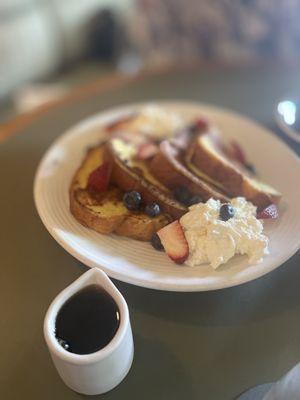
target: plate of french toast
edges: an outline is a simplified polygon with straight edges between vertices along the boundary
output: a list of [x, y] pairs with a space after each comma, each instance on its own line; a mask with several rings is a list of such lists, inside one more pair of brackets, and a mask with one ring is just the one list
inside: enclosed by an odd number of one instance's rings
[[37, 170], [34, 186], [35, 203], [41, 219], [52, 236], [71, 254], [87, 266], [102, 268], [110, 277], [141, 286], [156, 289], [176, 291], [201, 291], [225, 288], [253, 280], [279, 267], [299, 249], [300, 237], [299, 185], [300, 163], [296, 155], [270, 131], [251, 120], [228, 110], [191, 102], [162, 101], [129, 105], [101, 112], [81, 122], [61, 135], [46, 152]]

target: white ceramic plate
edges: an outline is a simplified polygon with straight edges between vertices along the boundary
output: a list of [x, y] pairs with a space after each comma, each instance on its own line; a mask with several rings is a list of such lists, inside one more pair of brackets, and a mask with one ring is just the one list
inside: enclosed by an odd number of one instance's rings
[[300, 246], [300, 186], [299, 182], [300, 172], [300, 162], [296, 155], [274, 135], [263, 127], [248, 119], [228, 111], [200, 104], [183, 102], [161, 102], [163, 106], [176, 110], [186, 115], [205, 115], [217, 124], [226, 137], [231, 137], [242, 144], [250, 161], [254, 163], [262, 179], [274, 186], [283, 193], [283, 199], [280, 205], [280, 219], [265, 222], [265, 233], [270, 237], [270, 255], [266, 256], [261, 264], [249, 265], [246, 257], [236, 256], [229, 262], [215, 271], [208, 265], [197, 267], [179, 266], [170, 261], [165, 254], [154, 250], [151, 245], [115, 235], [105, 236], [84, 227], [78, 223], [69, 211], [68, 189], [72, 176], [84, 157], [87, 148], [97, 143], [100, 138], [101, 126], [144, 105], [137, 104], [106, 111], [87, 119], [69, 130], [56, 140], [44, 156], [40, 164], [35, 178], [34, 193], [37, 210], [43, 222], [50, 233], [66, 250], [86, 265], [103, 269], [109, 276], [133, 284], [156, 289], [176, 291], [201, 291], [225, 288], [255, 279], [277, 268], [296, 252]]

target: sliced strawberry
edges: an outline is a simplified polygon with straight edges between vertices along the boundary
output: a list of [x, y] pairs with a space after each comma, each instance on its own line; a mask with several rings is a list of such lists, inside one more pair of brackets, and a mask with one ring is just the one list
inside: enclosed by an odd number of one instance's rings
[[274, 219], [278, 218], [279, 214], [277, 206], [275, 204], [271, 204], [263, 210], [259, 212], [257, 212], [257, 218], [260, 219]]
[[169, 140], [170, 144], [181, 150], [186, 150], [190, 141], [190, 132], [186, 130], [185, 130], [173, 137], [173, 138]]
[[188, 258], [189, 252], [189, 247], [182, 228], [178, 220], [175, 221], [159, 230], [157, 233], [166, 252], [171, 259], [176, 263], [181, 264]]
[[145, 144], [141, 144], [138, 148], [137, 154], [137, 158], [141, 160], [145, 160], [151, 158], [156, 155], [158, 151], [158, 147], [156, 144], [152, 143], [143, 143]]
[[94, 171], [93, 170], [89, 176], [88, 181], [88, 188], [94, 190], [98, 192], [102, 192], [106, 190], [107, 190], [110, 178], [111, 172], [111, 166], [109, 162], [105, 162], [97, 168]]

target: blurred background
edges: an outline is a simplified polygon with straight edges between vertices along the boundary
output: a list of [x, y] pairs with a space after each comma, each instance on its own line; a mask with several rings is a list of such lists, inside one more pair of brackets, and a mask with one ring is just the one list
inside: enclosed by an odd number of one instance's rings
[[294, 0], [62, 0], [0, 0], [0, 112], [13, 107], [18, 111], [25, 111], [42, 102], [61, 95], [72, 86], [115, 71], [125, 74], [135, 74], [142, 70], [173, 66], [177, 68], [187, 65], [206, 63], [212, 65], [297, 64], [300, 58], [300, 0]]

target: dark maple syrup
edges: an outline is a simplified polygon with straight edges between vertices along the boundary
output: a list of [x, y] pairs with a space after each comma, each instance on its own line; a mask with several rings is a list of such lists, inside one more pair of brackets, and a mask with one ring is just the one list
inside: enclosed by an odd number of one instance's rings
[[55, 332], [56, 337], [61, 346], [67, 351], [78, 354], [89, 354], [97, 351], [105, 347], [114, 337], [119, 327], [120, 321], [120, 315], [118, 307], [113, 298], [102, 288], [96, 284], [92, 284], [80, 290], [71, 297], [63, 304], [56, 317]]

